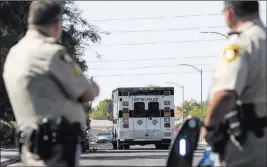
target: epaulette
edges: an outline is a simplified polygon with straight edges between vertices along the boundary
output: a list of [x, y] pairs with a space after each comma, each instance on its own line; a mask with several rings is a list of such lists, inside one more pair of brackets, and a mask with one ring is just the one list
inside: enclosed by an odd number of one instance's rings
[[239, 35], [243, 32], [232, 31], [228, 33], [228, 36], [235, 35], [235, 34]]

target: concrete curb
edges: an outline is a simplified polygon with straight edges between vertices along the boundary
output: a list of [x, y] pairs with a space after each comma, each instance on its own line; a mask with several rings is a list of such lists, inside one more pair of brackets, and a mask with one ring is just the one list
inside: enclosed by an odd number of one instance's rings
[[14, 156], [14, 157], [7, 159], [9, 160], [2, 161], [0, 165], [1, 167], [5, 167], [9, 165], [13, 164], [19, 161], [20, 161], [20, 156]]

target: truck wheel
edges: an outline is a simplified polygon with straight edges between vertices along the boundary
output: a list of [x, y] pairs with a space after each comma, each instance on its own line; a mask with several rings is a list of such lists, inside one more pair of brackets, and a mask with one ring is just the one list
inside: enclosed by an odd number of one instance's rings
[[89, 150], [89, 141], [86, 141], [86, 148], [84, 149]]
[[155, 144], [155, 148], [157, 149], [161, 149], [162, 147], [162, 145], [160, 144]]
[[165, 144], [160, 146], [163, 147], [160, 149], [167, 150], [168, 150], [170, 145], [169, 144]]
[[81, 147], [81, 152], [84, 153], [86, 152], [86, 146], [84, 142], [82, 142]]
[[126, 150], [130, 149], [130, 145], [125, 145], [124, 148]]
[[119, 150], [122, 150], [123, 148], [124, 147], [119, 145]]
[[123, 149], [123, 145], [122, 147], [120, 140], [118, 139], [114, 142], [116, 142], [117, 149], [119, 149], [119, 150]]
[[117, 145], [114, 141], [112, 144], [113, 145], [113, 149], [117, 149]]

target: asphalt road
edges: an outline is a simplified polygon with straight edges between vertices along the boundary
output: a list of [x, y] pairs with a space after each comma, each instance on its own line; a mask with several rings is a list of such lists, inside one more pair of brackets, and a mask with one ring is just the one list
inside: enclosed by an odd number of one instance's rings
[[[81, 153], [80, 162], [80, 166], [97, 167], [141, 167], [139, 166], [146, 167], [164, 167], [165, 165], [168, 154], [168, 150], [155, 150], [154, 145], [140, 146], [131, 146], [130, 150], [113, 150], [111, 144], [96, 144], [91, 147], [99, 149], [96, 151], [98, 152], [91, 153], [93, 152], [89, 152], [82, 154]], [[193, 167], [194, 166], [199, 162], [204, 150], [205, 146], [203, 145], [199, 145], [199, 149], [195, 152]], [[22, 166], [24, 165], [20, 162], [9, 166]]]

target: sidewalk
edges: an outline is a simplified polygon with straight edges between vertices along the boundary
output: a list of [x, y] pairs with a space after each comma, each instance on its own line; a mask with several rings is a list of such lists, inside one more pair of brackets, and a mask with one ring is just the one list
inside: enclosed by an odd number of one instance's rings
[[1, 164], [0, 166], [3, 167], [4, 167], [19, 161], [20, 159], [19, 152], [18, 154], [18, 149], [7, 149], [1, 148], [0, 152]]

